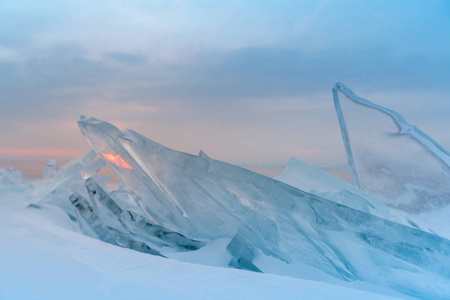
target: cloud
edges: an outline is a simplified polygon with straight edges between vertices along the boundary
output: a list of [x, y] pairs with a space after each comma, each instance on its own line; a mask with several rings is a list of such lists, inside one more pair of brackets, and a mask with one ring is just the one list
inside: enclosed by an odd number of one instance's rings
[[450, 29], [445, 2], [424, 3], [413, 1], [364, 3], [350, 0], [344, 5], [329, 1], [232, 2], [194, 3], [138, 1], [81, 4], [77, 1], [69, 1], [63, 5], [44, 1], [38, 5], [28, 1], [2, 1], [0, 5], [0, 25], [8, 29], [0, 33], [0, 133], [2, 140], [12, 141], [21, 147], [27, 143], [19, 141], [19, 136], [31, 143], [78, 147], [79, 139], [68, 139], [63, 132], [52, 135], [47, 131], [58, 129], [79, 136], [77, 128], [60, 125], [76, 121], [81, 114], [90, 115], [137, 130], [175, 148], [196, 153], [199, 147], [232, 161], [255, 160], [273, 162], [283, 161], [293, 153], [323, 159], [340, 159], [343, 150], [331, 100], [331, 86], [339, 80], [351, 87], [359, 94], [412, 116], [407, 119], [437, 133], [431, 136], [446, 136], [445, 129], [448, 123], [448, 79], [450, 75], [450, 42], [447, 37]]
[[114, 53], [109, 53], [105, 55], [108, 58], [110, 58], [116, 62], [128, 65], [142, 65], [146, 60], [144, 56], [140, 55], [128, 54], [129, 53], [112, 52]]

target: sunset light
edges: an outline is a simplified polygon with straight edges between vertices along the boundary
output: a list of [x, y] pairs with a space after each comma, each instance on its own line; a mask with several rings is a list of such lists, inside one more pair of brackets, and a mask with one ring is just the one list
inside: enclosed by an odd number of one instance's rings
[[102, 153], [102, 154], [104, 158], [120, 167], [128, 169], [133, 169], [127, 162], [123, 160], [123, 159], [119, 154], [115, 155], [106, 153]]

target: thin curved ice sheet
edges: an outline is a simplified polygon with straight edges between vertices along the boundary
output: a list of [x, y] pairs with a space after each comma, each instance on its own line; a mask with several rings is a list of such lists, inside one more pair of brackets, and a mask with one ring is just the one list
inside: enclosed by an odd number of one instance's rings
[[[449, 212], [450, 198], [450, 154], [434, 140], [415, 126], [409, 124], [399, 113], [371, 102], [356, 95], [345, 85], [339, 83], [334, 86], [333, 91], [334, 102], [340, 125], [349, 164], [355, 185], [365, 191], [378, 196], [389, 206], [409, 216], [410, 224], [420, 223], [421, 217], [426, 218], [426, 214], [433, 215], [442, 210]], [[419, 228], [432, 232], [438, 232], [450, 238], [450, 232], [440, 231], [441, 224], [429, 224]]]
[[[238, 233], [249, 243], [267, 255], [273, 256], [288, 263], [300, 261], [346, 281], [359, 280], [372, 282], [393, 288], [412, 295], [431, 295], [439, 297], [450, 294], [450, 241], [427, 233], [394, 223], [305, 192], [283, 183], [227, 163], [212, 159], [203, 154], [198, 156], [171, 150], [130, 130], [121, 132], [110, 124], [92, 118], [79, 120], [80, 128], [88, 141], [107, 163], [111, 165], [114, 172], [131, 193], [144, 211], [155, 223], [182, 234], [188, 238], [209, 239], [234, 236]], [[103, 156], [104, 151], [111, 155]]]

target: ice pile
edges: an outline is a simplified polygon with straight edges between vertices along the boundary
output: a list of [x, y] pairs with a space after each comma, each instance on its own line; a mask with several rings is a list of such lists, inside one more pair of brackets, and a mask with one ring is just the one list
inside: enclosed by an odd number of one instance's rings
[[26, 181], [23, 177], [21, 172], [11, 167], [7, 168], [9, 169], [4, 169], [0, 168], [0, 188], [4, 188], [19, 187], [25, 184], [27, 182]]
[[[435, 170], [419, 169], [429, 175], [436, 174], [437, 182], [428, 184], [410, 180], [406, 173], [407, 160], [402, 165], [391, 159], [393, 166], [383, 162], [383, 156], [367, 169], [360, 160], [354, 160], [351, 147], [336, 92], [335, 99], [352, 170], [357, 187], [295, 159], [291, 159], [285, 172], [275, 180], [222, 161], [210, 158], [201, 150], [198, 156], [175, 151], [148, 139], [131, 130], [121, 131], [111, 124], [92, 118], [81, 117], [78, 123], [83, 135], [94, 150], [67, 166], [55, 171], [53, 177], [31, 195], [32, 203], [53, 203], [61, 207], [77, 221], [82, 233], [112, 244], [163, 257], [167, 251], [194, 251], [219, 238], [231, 239], [226, 248], [231, 257], [229, 266], [259, 272], [272, 272], [257, 265], [256, 258], [260, 255], [271, 256], [291, 266], [308, 265], [345, 281], [366, 281], [422, 298], [441, 298], [450, 295], [450, 241], [440, 236], [393, 222], [390, 215], [391, 207], [414, 213], [428, 207], [425, 202], [429, 195], [444, 193], [443, 204], [447, 190], [445, 167], [440, 173]], [[371, 180], [364, 180], [365, 176], [381, 179], [377, 185], [385, 183], [384, 188], [389, 189], [388, 180], [377, 176], [380, 172], [384, 174], [396, 174], [389, 177], [402, 193], [403, 207], [388, 189], [381, 197], [378, 189], [365, 187]], [[98, 175], [98, 171], [105, 166], [109, 167], [120, 182], [118, 189], [112, 191], [107, 188], [105, 178]], [[441, 202], [432, 200], [431, 208], [445, 207]], [[407, 198], [422, 193], [420, 200]], [[376, 166], [382, 169], [365, 175]], [[338, 88], [351, 95], [343, 86], [339, 84]], [[432, 152], [438, 157], [441, 152]]]

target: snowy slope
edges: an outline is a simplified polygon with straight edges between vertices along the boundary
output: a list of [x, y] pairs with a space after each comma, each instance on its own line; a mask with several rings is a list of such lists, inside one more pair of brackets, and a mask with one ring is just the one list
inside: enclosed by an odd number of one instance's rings
[[26, 207], [24, 193], [0, 190], [0, 268], [0, 299], [392, 299], [384, 295], [326, 283], [274, 275], [256, 273], [232, 269], [198, 265], [149, 255], [107, 244], [83, 235], [77, 231], [76, 227], [63, 211], [53, 206]]

